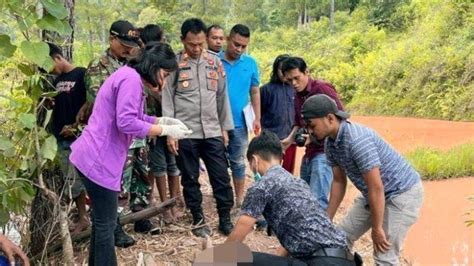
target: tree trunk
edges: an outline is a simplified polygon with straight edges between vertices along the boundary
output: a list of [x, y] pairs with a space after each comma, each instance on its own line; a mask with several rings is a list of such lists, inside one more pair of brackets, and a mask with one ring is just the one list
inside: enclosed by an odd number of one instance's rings
[[335, 1], [336, 0], [331, 0], [330, 7], [330, 28], [331, 32], [334, 31], [335, 24], [334, 17]]

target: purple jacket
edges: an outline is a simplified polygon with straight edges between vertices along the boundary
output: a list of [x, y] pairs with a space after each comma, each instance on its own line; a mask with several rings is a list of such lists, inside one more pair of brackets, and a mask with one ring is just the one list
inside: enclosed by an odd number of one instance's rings
[[103, 84], [99, 90], [94, 105], [92, 114], [82, 134], [71, 146], [72, 152], [69, 158], [73, 165], [91, 181], [110, 190], [121, 191], [121, 179], [128, 149], [134, 137], [142, 138], [146, 136], [152, 125], [156, 121], [156, 117], [144, 115], [144, 100], [143, 84], [140, 75], [132, 68], [124, 65], [111, 75]]

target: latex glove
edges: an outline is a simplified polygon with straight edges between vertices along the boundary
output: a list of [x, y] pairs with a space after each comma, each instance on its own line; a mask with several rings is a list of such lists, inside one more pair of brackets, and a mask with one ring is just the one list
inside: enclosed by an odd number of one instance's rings
[[162, 129], [162, 133], [161, 136], [169, 136], [175, 139], [182, 139], [186, 137], [192, 133], [192, 130], [189, 129], [185, 126], [181, 125], [161, 125]]
[[159, 117], [157, 123], [159, 125], [178, 125], [185, 126], [185, 124], [179, 120], [174, 118], [166, 117]]

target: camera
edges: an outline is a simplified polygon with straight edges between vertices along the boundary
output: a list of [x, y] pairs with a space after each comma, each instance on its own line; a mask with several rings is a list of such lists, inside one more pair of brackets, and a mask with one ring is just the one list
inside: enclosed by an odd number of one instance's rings
[[308, 130], [305, 128], [299, 128], [296, 132], [295, 138], [295, 142], [298, 147], [302, 147], [305, 146], [307, 136], [304, 136], [308, 134]]

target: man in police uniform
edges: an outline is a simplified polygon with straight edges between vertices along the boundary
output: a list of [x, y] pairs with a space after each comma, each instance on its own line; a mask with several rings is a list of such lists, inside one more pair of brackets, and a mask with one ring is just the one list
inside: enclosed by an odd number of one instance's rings
[[233, 194], [227, 169], [228, 165], [225, 155], [225, 146], [228, 140], [227, 131], [233, 129], [233, 122], [227, 93], [225, 75], [223, 67], [217, 54], [203, 49], [206, 38], [206, 25], [199, 19], [193, 18], [185, 21], [181, 28], [181, 39], [185, 49], [176, 56], [180, 68], [171, 74], [168, 78], [166, 87], [163, 92], [163, 116], [174, 117], [184, 122], [193, 132], [188, 138], [178, 141], [168, 138], [168, 146], [171, 151], [178, 155], [177, 162], [182, 174], [182, 182], [184, 199], [193, 216], [193, 226], [199, 226], [192, 231], [197, 236], [205, 237], [210, 234], [210, 228], [205, 223], [202, 207], [202, 195], [199, 182], [199, 156], [203, 159], [206, 166], [216, 202], [219, 218], [219, 231], [226, 235], [230, 233], [233, 227], [230, 216], [230, 210], [233, 205]]
[[[119, 20], [111, 24], [109, 42], [109, 47], [102, 56], [91, 61], [89, 65], [85, 76], [87, 95], [87, 102], [81, 109], [78, 115], [78, 121], [86, 123], [91, 112], [94, 101], [99, 89], [105, 80], [114, 72], [119, 68], [123, 66], [126, 60], [131, 54], [133, 49], [138, 48], [140, 42], [135, 28], [129, 21]], [[124, 192], [130, 192], [130, 209], [133, 211], [138, 211], [144, 208], [148, 205], [148, 196], [150, 192], [150, 188], [147, 182], [148, 171], [146, 161], [146, 144], [145, 139], [135, 139], [129, 149], [126, 163], [123, 175], [122, 188]], [[135, 240], [126, 234], [123, 229], [118, 221], [115, 233], [115, 245], [119, 247], [127, 247], [134, 244]], [[141, 220], [136, 222], [134, 228], [136, 232], [146, 233], [152, 230], [152, 226], [150, 220]]]

